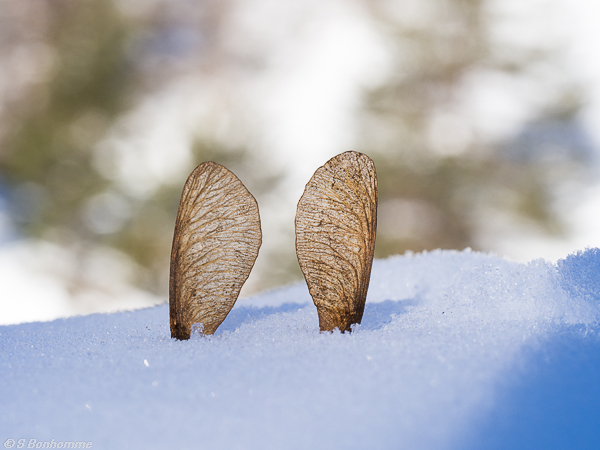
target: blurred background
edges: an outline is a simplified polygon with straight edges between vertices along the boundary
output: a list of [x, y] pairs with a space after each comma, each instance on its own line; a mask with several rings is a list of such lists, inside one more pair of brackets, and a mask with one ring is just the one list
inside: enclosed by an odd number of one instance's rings
[[167, 302], [170, 248], [179, 198], [188, 173], [201, 161], [214, 160], [234, 171], [259, 201], [264, 243], [242, 296], [303, 279], [293, 251], [295, 207], [311, 174], [334, 155], [352, 149], [372, 156], [378, 169], [380, 202], [376, 257], [442, 248], [492, 251], [515, 260], [557, 259], [585, 246], [600, 246], [600, 177], [598, 160], [600, 140], [600, 4], [593, 0], [257, 0], [0, 0], [0, 324], [52, 319], [76, 314], [137, 308]]

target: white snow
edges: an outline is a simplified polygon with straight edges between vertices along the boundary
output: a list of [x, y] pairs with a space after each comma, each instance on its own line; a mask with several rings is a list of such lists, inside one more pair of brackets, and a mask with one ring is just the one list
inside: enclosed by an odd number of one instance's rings
[[112, 312], [142, 308], [162, 303], [164, 299], [132, 286], [134, 267], [131, 261], [126, 255], [106, 247], [97, 247], [83, 257], [67, 248], [42, 240], [38, 241], [30, 239], [13, 241], [0, 246], [0, 272], [1, 276], [0, 291], [0, 325], [5, 325], [36, 321], [45, 321], [77, 315], [101, 312]]
[[[599, 342], [595, 333], [600, 315], [600, 249], [575, 253], [556, 265], [540, 260], [524, 264], [477, 252], [439, 251], [375, 261], [363, 323], [350, 334], [319, 333], [317, 315], [304, 282], [247, 299], [240, 299], [214, 336], [177, 341], [170, 338], [167, 305], [130, 312], [97, 315], [0, 327], [0, 440], [92, 441], [92, 448], [287, 449], [424, 449], [503, 448], [496, 422], [491, 426], [496, 431], [485, 434], [487, 417], [502, 416], [507, 402], [523, 411], [514, 387], [553, 371], [541, 370], [535, 357], [558, 343], [579, 342], [586, 350], [578, 357], [581, 377], [587, 373], [586, 359], [591, 357], [597, 374]], [[585, 403], [584, 385], [577, 381], [562, 389], [553, 387], [550, 396], [573, 394]], [[521, 445], [533, 429], [527, 428], [520, 435], [507, 431], [513, 441], [509, 448], [536, 448]], [[547, 409], [535, 412], [542, 418], [560, 418], [570, 412]], [[480, 443], [493, 434], [496, 445]], [[598, 422], [598, 412], [588, 417]]]

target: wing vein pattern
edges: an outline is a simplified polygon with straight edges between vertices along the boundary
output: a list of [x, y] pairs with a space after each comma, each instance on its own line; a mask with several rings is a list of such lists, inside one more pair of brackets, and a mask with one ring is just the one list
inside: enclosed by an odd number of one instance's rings
[[232, 308], [255, 262], [262, 239], [259, 214], [257, 202], [237, 177], [226, 168], [213, 162], [202, 163], [191, 173], [184, 187], [177, 216], [172, 250], [169, 291], [171, 335], [179, 339], [189, 339], [192, 325], [202, 322], [204, 334], [213, 334]]
[[317, 170], [307, 185], [297, 207], [296, 223], [296, 250], [299, 263], [318, 311], [321, 330], [331, 330], [336, 327], [343, 331], [350, 330], [350, 326], [361, 321], [370, 277], [375, 241], [377, 216], [377, 178], [373, 161], [367, 156], [357, 152], [345, 152], [333, 158]]

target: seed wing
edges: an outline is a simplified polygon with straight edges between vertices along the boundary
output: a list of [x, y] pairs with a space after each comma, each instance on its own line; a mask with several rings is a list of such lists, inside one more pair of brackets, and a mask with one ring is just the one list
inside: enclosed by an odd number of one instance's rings
[[232, 308], [255, 262], [262, 239], [259, 214], [257, 202], [237, 177], [225, 167], [212, 162], [201, 163], [191, 174], [184, 187], [177, 216], [171, 258], [169, 299], [171, 335], [179, 339], [189, 339], [192, 325], [202, 322], [204, 334], [213, 334]]
[[355, 152], [346, 152], [333, 158], [317, 170], [307, 185], [297, 207], [296, 223], [296, 253], [310, 292], [318, 311], [321, 330], [333, 330], [336, 326], [342, 331], [348, 331], [353, 323], [361, 323], [373, 258], [376, 230], [377, 198], [377, 181], [375, 167], [372, 160], [366, 155]]

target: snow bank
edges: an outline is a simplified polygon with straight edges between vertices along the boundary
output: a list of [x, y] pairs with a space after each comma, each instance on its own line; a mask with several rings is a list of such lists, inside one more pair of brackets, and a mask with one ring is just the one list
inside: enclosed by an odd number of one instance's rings
[[555, 265], [539, 260], [526, 265], [475, 252], [439, 251], [375, 261], [363, 324], [350, 334], [319, 333], [317, 312], [303, 283], [239, 301], [214, 337], [195, 337], [185, 342], [170, 339], [167, 305], [137, 311], [0, 327], [0, 404], [0, 439], [93, 442], [93, 448], [330, 449], [445, 449], [474, 447], [496, 433], [486, 418], [495, 416], [518, 384], [541, 371], [533, 362], [551, 344], [582, 341], [591, 349], [575, 359], [581, 361], [600, 348], [595, 332], [600, 316], [600, 251], [595, 249], [575, 254]]

